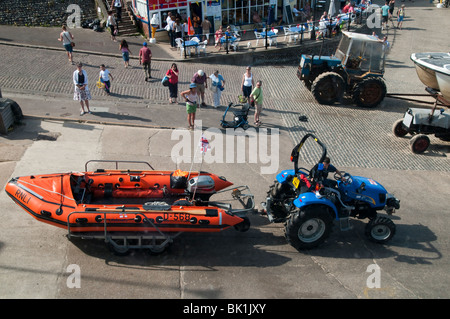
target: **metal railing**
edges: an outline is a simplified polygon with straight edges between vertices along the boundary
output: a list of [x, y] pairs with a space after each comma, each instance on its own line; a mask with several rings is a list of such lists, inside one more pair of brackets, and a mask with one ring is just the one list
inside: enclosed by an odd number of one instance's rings
[[[283, 25], [271, 27], [263, 24], [262, 28], [256, 28], [248, 30], [242, 30], [238, 27], [233, 26], [231, 31], [225, 31], [218, 40], [215, 33], [204, 34], [184, 35], [176, 39], [176, 46], [180, 51], [182, 57], [187, 58], [191, 55], [191, 49], [195, 49], [196, 56], [201, 56], [199, 48], [203, 50], [209, 49], [209, 52], [214, 49], [216, 53], [224, 52], [224, 54], [228, 54], [233, 51], [248, 50], [263, 48], [267, 50], [272, 47], [282, 46], [286, 47], [294, 45], [302, 45], [315, 40], [320, 39], [331, 38], [339, 34], [341, 30], [345, 30], [350, 31], [357, 23], [362, 24], [366, 17], [361, 14], [356, 20], [356, 15], [350, 15], [337, 23], [324, 25], [323, 21], [317, 20], [313, 21], [301, 22], [297, 24]], [[204, 49], [204, 39], [210, 38]], [[196, 43], [190, 42], [195, 38]], [[290, 29], [297, 29], [291, 33]], [[189, 43], [185, 47], [184, 43]]]

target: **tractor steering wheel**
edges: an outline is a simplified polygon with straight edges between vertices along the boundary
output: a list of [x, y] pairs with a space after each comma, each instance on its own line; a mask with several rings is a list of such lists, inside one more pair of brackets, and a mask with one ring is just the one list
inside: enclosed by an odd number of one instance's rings
[[341, 171], [341, 175], [337, 174], [337, 172], [334, 173], [334, 176], [333, 176], [336, 181], [340, 181], [344, 178], [343, 177], [346, 173], [343, 171]]
[[345, 186], [346, 186], [352, 183], [352, 177], [349, 173], [343, 172], [342, 171], [343, 175], [341, 180], [342, 182]]

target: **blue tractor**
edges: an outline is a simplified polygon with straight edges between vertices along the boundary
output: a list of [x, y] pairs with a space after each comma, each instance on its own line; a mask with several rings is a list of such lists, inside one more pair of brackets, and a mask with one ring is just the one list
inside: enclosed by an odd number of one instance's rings
[[330, 105], [341, 101], [345, 94], [351, 98], [355, 104], [361, 107], [372, 108], [378, 106], [384, 98], [387, 90], [386, 85], [383, 79], [385, 61], [386, 43], [374, 36], [344, 31], [335, 55], [331, 56], [311, 55], [302, 54], [297, 74], [297, 76], [312, 93], [315, 99], [321, 104]]
[[[389, 217], [378, 215], [378, 211], [385, 210], [389, 216], [400, 208], [400, 201], [390, 194], [386, 190], [381, 184], [372, 179], [358, 176], [354, 176], [341, 171], [342, 178], [334, 174], [334, 180], [328, 179], [322, 163], [326, 156], [326, 147], [318, 138], [311, 134], [306, 134], [291, 152], [291, 160], [294, 164], [294, 170], [283, 170], [277, 175], [276, 180], [267, 193], [266, 201], [262, 204], [265, 214], [272, 223], [285, 223], [285, 236], [288, 242], [299, 251], [316, 247], [325, 241], [330, 234], [334, 221], [338, 222], [342, 231], [351, 229], [350, 224], [350, 218], [370, 219], [365, 228], [365, 233], [371, 241], [384, 244], [394, 236], [396, 229], [395, 225]], [[317, 164], [310, 170], [298, 166], [298, 162], [300, 151], [308, 138], [312, 138], [320, 146], [322, 154]]]

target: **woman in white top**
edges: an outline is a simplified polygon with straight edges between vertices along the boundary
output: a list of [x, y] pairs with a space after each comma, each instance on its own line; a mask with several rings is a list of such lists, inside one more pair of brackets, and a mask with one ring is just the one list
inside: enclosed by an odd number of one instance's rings
[[107, 27], [111, 28], [110, 29], [111, 39], [112, 40], [115, 42], [117, 42], [115, 36], [118, 32], [118, 26], [115, 18], [111, 9], [109, 12], [108, 10]]
[[63, 43], [63, 45], [66, 50], [69, 60], [70, 63], [73, 64], [73, 52], [72, 41], [74, 38], [72, 34], [68, 31], [65, 25], [63, 25], [62, 27], [62, 31], [60, 34], [60, 38], [59, 36], [58, 41], [62, 41]]
[[86, 104], [87, 112], [91, 114], [89, 107], [89, 101], [91, 98], [90, 92], [88, 86], [88, 79], [86, 71], [82, 69], [82, 64], [78, 62], [77, 69], [73, 74], [73, 80], [75, 87], [74, 96], [74, 100], [80, 101], [81, 107], [81, 111], [80, 115], [84, 115], [86, 112], [84, 107], [84, 103]]
[[212, 80], [211, 89], [213, 92], [213, 107], [216, 108], [220, 105], [220, 102], [221, 94], [224, 88], [225, 81], [223, 77], [219, 72], [217, 69], [216, 71], [208, 77]]
[[114, 7], [116, 11], [117, 15], [117, 21], [120, 22], [121, 22], [122, 10], [122, 0], [113, 0], [111, 4], [111, 7]]
[[251, 71], [251, 67], [249, 65], [246, 69], [246, 71], [243, 76], [242, 83], [242, 89], [244, 97], [246, 97], [248, 101], [249, 103], [250, 101], [250, 97], [252, 90], [252, 88], [254, 85], [253, 75]]

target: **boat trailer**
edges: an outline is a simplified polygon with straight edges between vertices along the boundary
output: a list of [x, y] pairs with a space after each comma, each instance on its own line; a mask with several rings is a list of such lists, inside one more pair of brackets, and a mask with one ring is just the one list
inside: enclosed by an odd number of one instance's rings
[[[150, 212], [161, 207], [160, 206], [144, 205], [145, 211], [125, 207], [124, 206], [113, 209], [97, 209], [90, 211], [74, 211], [67, 216], [67, 236], [70, 241], [71, 238], [92, 239], [99, 239], [103, 240], [112, 252], [119, 256], [124, 256], [134, 249], [147, 249], [151, 255], [157, 255], [164, 252], [174, 240], [184, 232], [163, 232], [158, 225], [158, 221], [147, 217], [145, 212]], [[249, 212], [253, 212], [255, 207], [254, 196], [247, 185], [242, 186], [236, 186], [216, 192], [216, 194], [221, 194], [231, 192], [231, 199], [211, 202], [208, 204], [224, 209], [229, 213], [243, 219], [243, 222], [234, 226], [235, 229], [241, 232], [247, 231], [250, 227], [250, 222], [246, 214]], [[121, 218], [127, 218], [127, 214], [134, 214], [136, 222], [141, 220], [155, 231], [134, 232], [108, 231], [107, 219], [107, 215], [117, 215]], [[103, 232], [74, 232], [71, 228], [70, 219], [77, 215], [96, 214], [96, 222], [103, 223]], [[232, 209], [231, 202], [237, 201], [241, 204], [243, 208]]]
[[[450, 141], [450, 114], [443, 109], [439, 112], [435, 112], [438, 106], [450, 108], [450, 101], [446, 100], [440, 92], [429, 87], [425, 87], [428, 94], [387, 94], [388, 97], [409, 101], [433, 105], [431, 112], [425, 109], [415, 108], [409, 108], [405, 113], [403, 118], [398, 120], [393, 123], [392, 132], [397, 137], [405, 137], [408, 133], [413, 136], [409, 142], [411, 151], [416, 154], [420, 154], [427, 150], [431, 142], [427, 135], [433, 134], [438, 138], [444, 141]], [[419, 96], [431, 96], [435, 100], [432, 102], [411, 98]]]

